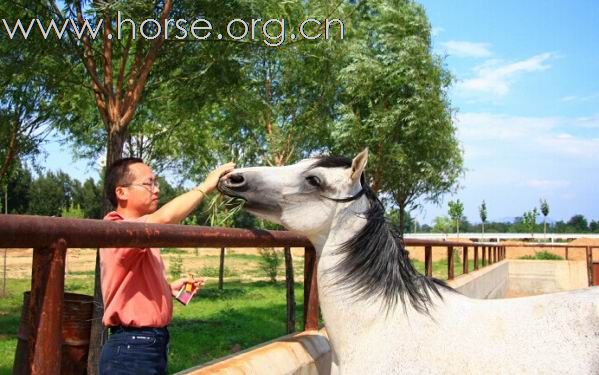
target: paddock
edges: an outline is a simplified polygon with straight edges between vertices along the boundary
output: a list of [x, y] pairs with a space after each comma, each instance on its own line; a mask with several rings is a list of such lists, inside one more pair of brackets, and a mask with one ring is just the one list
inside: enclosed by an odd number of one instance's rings
[[[26, 308], [29, 314], [29, 335], [27, 343], [25, 372], [45, 374], [61, 373], [61, 337], [63, 305], [65, 257], [69, 247], [87, 248], [124, 246], [159, 247], [173, 246], [184, 247], [303, 247], [305, 252], [304, 285], [304, 330], [218, 360], [182, 372], [195, 374], [212, 373], [287, 373], [326, 373], [330, 362], [330, 351], [325, 329], [318, 326], [318, 297], [316, 291], [316, 264], [314, 250], [307, 239], [288, 232], [209, 228], [178, 225], [160, 225], [125, 223], [110, 223], [97, 220], [67, 219], [3, 214], [0, 218], [0, 247], [21, 248], [34, 248], [32, 272], [31, 303]], [[486, 291], [473, 297], [478, 298], [502, 297], [510, 293], [528, 293], [524, 282], [515, 283], [518, 274], [524, 280], [521, 263], [540, 264], [505, 259], [509, 247], [496, 243], [475, 243], [414, 239], [405, 239], [406, 246], [423, 250], [426, 274], [430, 276], [433, 253], [440, 248], [448, 260], [447, 273], [450, 285], [468, 295], [470, 289]], [[569, 246], [570, 251], [583, 253], [585, 261], [566, 261], [553, 263], [553, 271], [538, 271], [544, 275], [561, 275], [558, 279], [545, 278], [546, 291], [566, 290], [592, 285], [593, 279], [592, 259], [594, 246]], [[473, 270], [468, 269], [468, 262], [464, 262], [463, 276], [454, 278], [454, 257], [458, 254], [465, 260], [473, 260]], [[505, 291], [488, 292], [489, 287], [497, 289], [498, 281], [505, 286]], [[482, 280], [487, 280], [485, 289], [481, 287]]]

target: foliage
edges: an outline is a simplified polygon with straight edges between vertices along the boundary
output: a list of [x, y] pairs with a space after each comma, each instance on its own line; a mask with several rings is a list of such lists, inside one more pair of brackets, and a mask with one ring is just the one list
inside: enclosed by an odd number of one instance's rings
[[442, 195], [454, 190], [458, 178], [462, 172], [462, 157], [451, 116], [452, 112], [447, 94], [447, 90], [452, 80], [441, 59], [431, 52], [431, 28], [423, 8], [414, 2], [398, 0], [379, 0], [356, 3], [355, 15], [352, 20], [352, 33], [345, 42], [347, 48], [339, 75], [340, 97], [338, 108], [339, 115], [331, 134], [336, 141], [335, 151], [352, 155], [367, 145], [371, 152], [368, 169], [374, 191], [389, 192], [400, 210], [400, 222], [405, 212], [418, 206], [418, 199], [438, 202]]
[[454, 222], [456, 227], [456, 231], [459, 235], [459, 226], [460, 222], [462, 219], [464, 211], [464, 207], [462, 202], [458, 199], [455, 201], [450, 201], [448, 202], [448, 206], [449, 208], [448, 213], [450, 217]]
[[81, 219], [85, 217], [85, 213], [84, 212], [79, 205], [71, 205], [67, 208], [62, 208], [61, 215], [60, 214], [61, 217], [70, 218], [76, 218]]
[[539, 214], [536, 207], [532, 210], [528, 211], [523, 214], [522, 219], [522, 223], [524, 226], [527, 232], [532, 233], [530, 234], [534, 233], [536, 226], [536, 219]]
[[276, 278], [278, 274], [278, 269], [284, 259], [281, 252], [275, 249], [271, 248], [262, 248], [259, 250], [260, 258], [260, 267], [263, 272], [267, 275], [272, 283], [276, 283]]
[[416, 232], [417, 222], [411, 217], [410, 212], [406, 212], [404, 220], [403, 227], [401, 227], [400, 213], [400, 209], [391, 209], [386, 213], [386, 217], [388, 221], [391, 226], [396, 232], [401, 233]]
[[548, 216], [549, 212], [549, 206], [546, 199], [541, 199], [540, 202], [540, 210], [543, 216], [546, 217]]
[[445, 216], [438, 216], [440, 217], [435, 217], [433, 221], [433, 226], [431, 230], [433, 232], [439, 233], [443, 233], [448, 234], [451, 229], [453, 225], [452, 224], [452, 220], [449, 218]]
[[549, 252], [547, 251], [542, 251], [538, 252], [534, 255], [526, 255], [519, 258], [519, 259], [538, 260], [563, 260], [563, 257], [557, 255]]
[[183, 273], [183, 260], [182, 255], [178, 254], [174, 257], [170, 257], [169, 269], [169, 273], [171, 277], [171, 279], [175, 280], [180, 278], [182, 273]]
[[482, 233], [484, 234], [485, 223], [487, 219], [487, 209], [485, 201], [483, 200], [480, 207], [479, 208], [479, 215], [481, 220], [482, 226]]
[[583, 215], [577, 214], [579, 215], [574, 215], [567, 223], [567, 225], [573, 228], [575, 232], [584, 232], [588, 231], [589, 228], [588, 223], [586, 219]]
[[53, 216], [60, 216], [63, 210], [68, 210], [72, 202], [72, 182], [69, 176], [65, 173], [61, 171], [55, 173], [50, 171], [34, 180], [31, 184], [29, 191], [30, 198], [28, 212], [36, 215]]
[[[8, 33], [2, 32], [0, 36], [0, 186], [5, 185], [17, 162], [29, 159], [33, 161], [41, 152], [41, 145], [49, 133], [51, 120], [56, 119], [58, 115], [51, 103], [57, 92], [57, 87], [69, 79], [67, 70], [64, 70], [60, 63], [60, 55], [56, 51], [56, 41], [51, 38], [45, 39], [38, 33], [31, 33], [26, 42], [19, 37], [11, 38]], [[0, 6], [0, 13], [7, 24], [11, 24], [20, 18], [24, 21], [33, 17], [50, 18], [50, 13], [38, 2], [32, 2], [26, 6], [3, 2]]]

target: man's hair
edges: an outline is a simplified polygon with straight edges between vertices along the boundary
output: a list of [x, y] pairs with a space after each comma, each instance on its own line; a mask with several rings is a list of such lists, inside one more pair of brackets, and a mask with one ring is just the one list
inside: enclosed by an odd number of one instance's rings
[[113, 206], [117, 208], [118, 202], [115, 191], [116, 187], [119, 186], [126, 185], [132, 182], [133, 175], [129, 170], [130, 165], [138, 163], [143, 163], [143, 159], [130, 157], [117, 160], [110, 165], [106, 172], [104, 185], [106, 194], [108, 199]]

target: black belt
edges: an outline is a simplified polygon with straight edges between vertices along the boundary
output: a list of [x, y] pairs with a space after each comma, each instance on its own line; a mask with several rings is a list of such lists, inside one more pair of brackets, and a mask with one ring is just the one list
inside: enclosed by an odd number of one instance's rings
[[119, 326], [112, 326], [108, 327], [108, 328], [111, 335], [120, 331], [131, 332], [137, 332], [147, 330], [165, 331], [168, 332], [168, 331], [167, 327], [139, 327]]

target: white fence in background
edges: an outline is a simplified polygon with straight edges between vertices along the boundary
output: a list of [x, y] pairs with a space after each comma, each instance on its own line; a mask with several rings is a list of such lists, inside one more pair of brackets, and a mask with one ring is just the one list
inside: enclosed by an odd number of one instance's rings
[[528, 233], [485, 233], [484, 235], [481, 233], [460, 233], [459, 235], [455, 233], [405, 233], [403, 238], [417, 239], [445, 240], [449, 238], [454, 239], [458, 238], [463, 239], [467, 239], [479, 242], [498, 242], [501, 240], [518, 240], [559, 242], [570, 241], [579, 238], [586, 238], [599, 239], [599, 234], [577, 233], [562, 233], [558, 234], [552, 233], [542, 234], [544, 233], [536, 233], [532, 234]]

